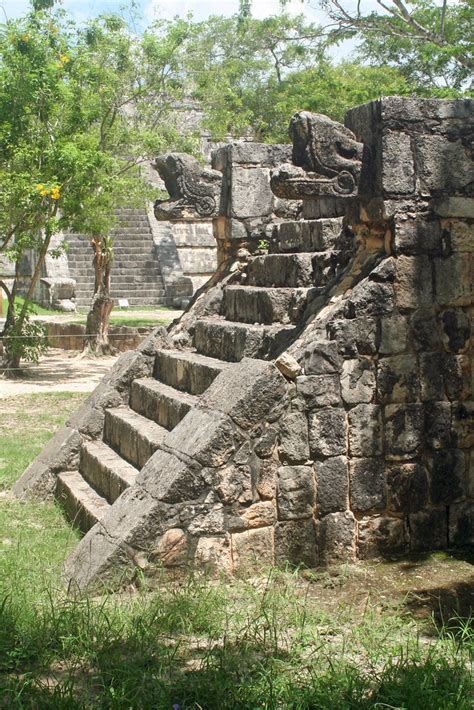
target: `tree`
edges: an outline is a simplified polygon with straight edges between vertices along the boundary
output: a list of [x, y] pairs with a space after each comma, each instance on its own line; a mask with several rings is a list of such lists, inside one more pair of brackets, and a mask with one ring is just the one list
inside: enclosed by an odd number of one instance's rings
[[435, 0], [376, 0], [381, 11], [363, 12], [361, 2], [355, 6], [342, 0], [320, 0], [320, 5], [326, 10], [334, 24], [327, 29], [330, 40], [336, 42], [349, 37], [358, 37], [361, 41], [359, 57], [380, 66], [387, 65], [398, 68], [419, 93], [427, 95], [453, 95], [466, 91], [474, 69], [473, 47], [474, 7], [471, 0], [443, 0], [439, 3]]
[[203, 123], [215, 138], [221, 139], [230, 134], [236, 137], [247, 135], [258, 141], [287, 142], [287, 123], [292, 114], [303, 108], [324, 113], [340, 121], [349, 107], [382, 95], [411, 93], [411, 86], [396, 68], [362, 66], [355, 62], [334, 65], [327, 57], [326, 38], [321, 28], [305, 21], [303, 16], [293, 17], [283, 14], [263, 20], [256, 20], [246, 12], [229, 18], [213, 17], [205, 23], [198, 23], [191, 26], [183, 46], [183, 69], [186, 73], [190, 95], [204, 112]]
[[227, 135], [240, 136], [249, 134], [256, 140], [269, 138], [267, 115], [268, 107], [268, 92], [271, 88], [282, 84], [288, 72], [300, 70], [313, 66], [321, 60], [323, 48], [320, 41], [320, 28], [304, 20], [303, 16], [293, 17], [286, 14], [259, 20], [241, 14], [230, 17], [212, 17], [204, 22], [192, 24], [183, 49], [183, 67], [190, 96], [204, 111], [203, 125], [209, 129], [214, 137], [221, 139]]
[[[37, 10], [16, 21], [8, 21], [0, 30], [0, 249], [14, 262], [16, 274], [12, 290], [8, 293], [9, 305], [4, 333], [6, 355], [4, 365], [11, 370], [18, 368], [21, 358], [32, 354], [21, 347], [28, 324], [31, 301], [53, 234], [70, 228], [103, 240], [114, 224], [113, 207], [145, 196], [146, 189], [138, 170], [140, 163], [178, 141], [180, 132], [172, 120], [174, 105], [183, 92], [173, 55], [183, 40], [177, 22], [166, 36], [144, 34], [143, 39], [132, 36], [122, 19], [112, 16], [100, 18], [79, 29], [62, 14]], [[16, 307], [15, 301], [19, 286], [21, 260], [27, 249], [33, 249], [36, 255], [34, 270], [21, 308]], [[97, 334], [97, 349], [106, 349], [107, 322], [102, 322]], [[103, 283], [100, 298], [109, 298]], [[101, 312], [107, 318], [107, 307]]]

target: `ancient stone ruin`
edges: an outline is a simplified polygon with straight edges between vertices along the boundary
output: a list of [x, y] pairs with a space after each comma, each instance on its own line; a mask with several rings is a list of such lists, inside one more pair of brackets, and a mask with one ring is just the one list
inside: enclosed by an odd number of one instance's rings
[[[287, 562], [311, 566], [474, 543], [474, 441], [472, 379], [472, 280], [474, 235], [473, 102], [392, 98], [377, 100], [347, 112], [345, 127], [317, 114], [301, 112], [292, 119], [293, 159], [280, 147], [255, 147], [267, 151], [267, 162], [251, 161], [252, 146], [227, 146], [215, 160], [224, 172], [218, 209], [212, 213], [220, 254], [220, 270], [169, 332], [159, 328], [137, 350], [124, 354], [104, 381], [25, 472], [14, 488], [18, 496], [58, 497], [68, 515], [87, 533], [65, 564], [66, 577], [81, 589], [128, 580], [138, 568], [150, 575], [162, 568], [177, 572], [189, 564], [206, 565], [234, 574]], [[275, 195], [257, 224], [239, 212], [243, 204], [251, 205], [270, 182]], [[230, 155], [247, 150], [246, 160], [229, 170]], [[296, 217], [288, 219], [294, 200]]]

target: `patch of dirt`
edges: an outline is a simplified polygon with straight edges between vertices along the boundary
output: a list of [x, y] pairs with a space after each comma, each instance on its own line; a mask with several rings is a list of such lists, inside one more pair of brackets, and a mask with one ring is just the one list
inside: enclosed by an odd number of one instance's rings
[[22, 394], [35, 393], [62, 392], [92, 392], [103, 377], [110, 369], [117, 359], [117, 356], [99, 357], [85, 356], [76, 352], [50, 348], [37, 364], [25, 364], [17, 378], [9, 378], [0, 375], [0, 399]]
[[454, 618], [474, 624], [474, 551], [471, 547], [460, 550], [422, 554], [391, 562], [362, 562], [353, 566], [324, 571], [308, 571], [301, 574], [311, 582], [309, 594], [317, 597], [323, 607], [333, 612], [342, 603], [362, 612], [369, 602], [376, 603], [383, 609], [396, 607], [409, 612], [420, 621], [433, 619], [440, 625]]

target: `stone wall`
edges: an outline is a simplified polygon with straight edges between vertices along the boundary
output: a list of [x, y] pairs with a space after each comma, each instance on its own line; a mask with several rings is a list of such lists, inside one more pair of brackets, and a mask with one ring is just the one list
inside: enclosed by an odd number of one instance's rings
[[246, 142], [248, 143], [233, 143], [223, 146], [212, 154], [212, 167], [222, 172], [223, 176], [221, 197], [218, 218], [214, 220], [214, 232], [222, 262], [241, 247], [251, 246], [252, 252], [259, 243], [269, 241], [274, 224], [279, 221], [297, 218], [302, 205], [275, 196], [270, 187], [270, 173], [272, 169], [291, 159], [291, 145], [272, 145]]
[[[218, 230], [225, 223], [227, 260], [213, 283], [199, 295], [178, 323], [152, 337], [135, 353], [127, 354], [78, 414], [27, 470], [14, 489], [18, 495], [56, 492], [71, 517], [82, 521], [86, 535], [66, 563], [66, 576], [81, 588], [130, 579], [137, 567], [150, 576], [162, 566], [176, 574], [191, 564], [236, 572], [262, 569], [262, 565], [287, 562], [314, 566], [474, 543], [473, 414], [472, 361], [474, 178], [472, 150], [474, 102], [393, 98], [369, 103], [348, 113], [347, 129], [321, 116], [303, 112], [292, 119], [293, 160], [261, 176], [257, 161], [246, 168], [253, 193], [265, 175], [279, 195], [303, 201], [303, 216], [293, 220], [270, 219], [264, 226], [270, 248], [253, 255], [232, 245], [232, 229], [237, 218], [232, 199], [225, 216], [215, 215]], [[245, 202], [244, 172], [234, 185], [235, 203]], [[252, 240], [253, 216], [241, 217], [247, 240]]]

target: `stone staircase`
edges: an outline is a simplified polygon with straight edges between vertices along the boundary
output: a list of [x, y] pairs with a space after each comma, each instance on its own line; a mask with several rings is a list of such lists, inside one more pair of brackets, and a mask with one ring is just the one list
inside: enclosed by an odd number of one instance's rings
[[199, 400], [220, 373], [245, 357], [267, 360], [275, 358], [294, 338], [302, 323], [304, 309], [311, 294], [320, 292], [348, 259], [347, 237], [343, 232], [340, 218], [315, 225], [314, 232], [320, 235], [318, 239], [306, 240], [307, 223], [299, 222], [277, 225], [271, 253], [254, 257], [247, 265], [241, 284], [225, 286], [220, 315], [195, 321], [193, 350], [161, 350], [156, 351], [153, 376], [135, 379], [130, 386], [129, 405], [106, 409], [102, 441], [84, 441], [81, 447], [79, 469], [59, 474], [56, 494], [70, 518], [84, 533], [100, 521], [124, 490], [133, 484], [142, 468], [157, 449], [166, 448], [167, 436], [197, 404]]
[[[111, 296], [116, 299], [125, 297], [131, 306], [160, 305], [168, 305], [159, 264], [155, 256], [153, 240], [146, 209], [122, 208], [115, 211], [120, 221], [119, 225], [111, 234], [114, 239], [114, 249], [115, 257], [111, 272]], [[94, 282], [94, 270], [92, 260], [92, 251], [87, 236], [69, 232], [66, 239], [69, 245], [68, 256], [70, 275], [76, 282], [76, 307], [81, 308], [89, 307], [93, 292]]]

